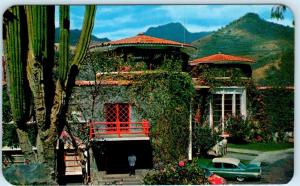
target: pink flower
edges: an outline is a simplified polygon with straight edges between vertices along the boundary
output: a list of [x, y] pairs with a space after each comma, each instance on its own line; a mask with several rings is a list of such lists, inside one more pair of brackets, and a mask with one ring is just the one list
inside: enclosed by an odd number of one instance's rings
[[180, 168], [181, 167], [185, 166], [185, 162], [184, 161], [180, 161], [178, 164]]

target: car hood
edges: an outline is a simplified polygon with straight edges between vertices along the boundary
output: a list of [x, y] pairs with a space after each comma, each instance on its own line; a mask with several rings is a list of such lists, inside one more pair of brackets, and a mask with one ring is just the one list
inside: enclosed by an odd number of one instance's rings
[[256, 162], [252, 162], [247, 165], [247, 168], [260, 168], [261, 166], [261, 162], [257, 162], [259, 161]]

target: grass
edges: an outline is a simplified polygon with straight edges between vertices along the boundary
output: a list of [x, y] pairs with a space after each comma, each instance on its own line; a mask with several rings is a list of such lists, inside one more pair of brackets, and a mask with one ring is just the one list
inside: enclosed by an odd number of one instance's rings
[[271, 151], [282, 150], [290, 148], [294, 148], [294, 144], [292, 143], [250, 143], [248, 144], [228, 144], [228, 147], [231, 148], [247, 149], [249, 150], [266, 151]]

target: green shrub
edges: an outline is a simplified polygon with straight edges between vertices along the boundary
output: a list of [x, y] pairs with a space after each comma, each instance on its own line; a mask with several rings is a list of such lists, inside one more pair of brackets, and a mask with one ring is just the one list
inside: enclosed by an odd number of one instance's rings
[[231, 135], [229, 139], [228, 138], [228, 142], [233, 143], [242, 144], [240, 143], [245, 143], [249, 142], [253, 131], [251, 131], [251, 121], [247, 119], [243, 119], [242, 116], [229, 116], [226, 122], [226, 131]]
[[[179, 164], [172, 163], [174, 164], [169, 164], [155, 173], [149, 173], [145, 176], [144, 180], [144, 184], [149, 185], [180, 185], [180, 184], [184, 185], [197, 184], [197, 185], [204, 184], [205, 179], [203, 170], [198, 166], [196, 162], [193, 162], [185, 164], [182, 168]], [[182, 163], [184, 162], [179, 162]]]
[[213, 147], [216, 143], [218, 136], [219, 135], [215, 132], [213, 132], [211, 128], [207, 125], [206, 125], [203, 127], [199, 125], [196, 125], [193, 130], [193, 152], [196, 152], [203, 156], [207, 156], [207, 151]]

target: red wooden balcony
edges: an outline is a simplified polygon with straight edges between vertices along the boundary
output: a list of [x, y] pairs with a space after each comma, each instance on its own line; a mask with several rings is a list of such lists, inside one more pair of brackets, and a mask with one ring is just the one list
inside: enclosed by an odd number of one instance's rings
[[89, 136], [91, 141], [96, 141], [106, 139], [104, 140], [109, 140], [114, 138], [116, 140], [122, 140], [127, 139], [125, 140], [138, 139], [149, 139], [149, 127], [150, 129], [149, 121], [145, 120], [140, 121], [142, 122], [122, 122], [118, 121], [110, 122], [102, 122], [90, 121], [89, 126], [90, 124], [90, 132]]

